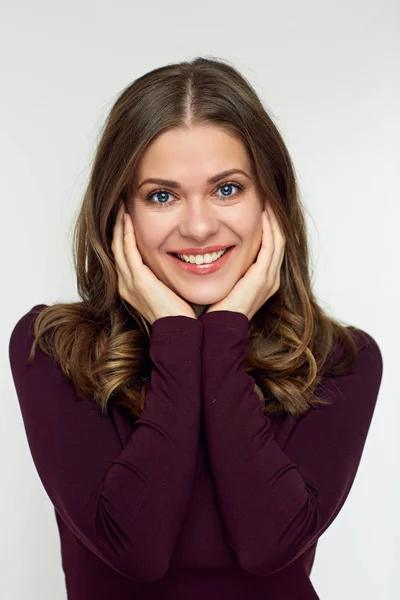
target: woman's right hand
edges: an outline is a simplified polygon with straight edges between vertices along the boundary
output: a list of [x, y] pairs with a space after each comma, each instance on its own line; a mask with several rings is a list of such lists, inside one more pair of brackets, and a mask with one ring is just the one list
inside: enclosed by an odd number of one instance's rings
[[[198, 319], [190, 305], [176, 295], [171, 289], [158, 279], [148, 266], [144, 264], [141, 256], [137, 247], [133, 223], [130, 215], [125, 209], [125, 203], [121, 201], [118, 210], [114, 227], [111, 247], [115, 260], [118, 276], [118, 293], [151, 324], [157, 319], [167, 316], [185, 316]], [[124, 214], [128, 214], [124, 224]]]

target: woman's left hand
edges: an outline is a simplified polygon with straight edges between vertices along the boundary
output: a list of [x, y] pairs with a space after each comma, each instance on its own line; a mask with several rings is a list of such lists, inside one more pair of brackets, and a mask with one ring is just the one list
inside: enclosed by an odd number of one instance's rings
[[261, 246], [256, 260], [239, 280], [229, 294], [220, 301], [209, 306], [205, 313], [223, 310], [241, 312], [250, 320], [260, 308], [280, 287], [280, 271], [283, 260], [286, 241], [271, 207], [267, 205], [266, 211], [262, 210], [262, 222], [263, 228]]

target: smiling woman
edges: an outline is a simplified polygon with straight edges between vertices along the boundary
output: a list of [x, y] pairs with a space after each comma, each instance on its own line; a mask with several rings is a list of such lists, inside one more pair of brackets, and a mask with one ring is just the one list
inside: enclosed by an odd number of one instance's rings
[[9, 345], [10, 362], [32, 458], [56, 515], [69, 600], [122, 600], [160, 598], [318, 599], [309, 577], [318, 539], [336, 518], [348, 495], [358, 469], [380, 387], [383, 363], [379, 345], [367, 332], [330, 317], [318, 303], [312, 288], [306, 227], [292, 162], [282, 137], [249, 83], [227, 62], [196, 57], [195, 61], [163, 66], [139, 78], [123, 90], [106, 121], [75, 230], [74, 257], [80, 302], [34, 305], [14, 326]]

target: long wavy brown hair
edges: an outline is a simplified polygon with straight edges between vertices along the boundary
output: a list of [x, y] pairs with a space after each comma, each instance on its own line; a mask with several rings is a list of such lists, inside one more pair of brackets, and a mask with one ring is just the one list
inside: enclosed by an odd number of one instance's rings
[[128, 411], [129, 416], [137, 420], [143, 408], [151, 372], [149, 350], [152, 327], [139, 312], [125, 302], [118, 293], [117, 274], [111, 246], [113, 229], [119, 200], [127, 198], [138, 161], [150, 143], [160, 134], [170, 129], [212, 124], [233, 133], [247, 148], [261, 195], [269, 199], [286, 239], [285, 255], [281, 270], [280, 288], [259, 310], [249, 322], [249, 352], [243, 367], [255, 380], [254, 390], [259, 396], [263, 413], [288, 413], [302, 417], [312, 406], [331, 403], [313, 392], [323, 376], [334, 376], [351, 371], [357, 359], [358, 349], [355, 333], [363, 331], [330, 317], [318, 304], [312, 290], [306, 225], [293, 164], [281, 135], [248, 81], [226, 60], [197, 57], [193, 60], [160, 67], [140, 77], [122, 91], [106, 119], [95, 154], [89, 181], [75, 226], [73, 255], [80, 302], [47, 305], [38, 312], [34, 322], [34, 339], [28, 360], [33, 361], [36, 345], [57, 360], [65, 376], [71, 380], [79, 397], [92, 396], [105, 414], [111, 401]]

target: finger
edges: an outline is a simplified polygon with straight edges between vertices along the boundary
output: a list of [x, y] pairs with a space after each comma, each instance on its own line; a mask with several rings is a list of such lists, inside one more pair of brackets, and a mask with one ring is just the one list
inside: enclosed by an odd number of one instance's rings
[[278, 244], [280, 248], [285, 245], [285, 239], [277, 218], [274, 212], [271, 207], [267, 205], [268, 216], [271, 221], [274, 231], [274, 237], [276, 237]]
[[275, 214], [271, 207], [267, 206], [268, 215], [268, 219], [270, 222], [273, 235], [274, 243], [274, 249], [270, 263], [269, 269], [270, 269], [272, 277], [275, 278], [282, 264], [284, 255], [285, 245], [285, 239], [282, 232]]
[[124, 223], [124, 229], [123, 244], [125, 257], [129, 267], [132, 273], [137, 272], [137, 268], [143, 267], [143, 261], [139, 251], [137, 247], [135, 234], [132, 220], [131, 216], [128, 211], [126, 214], [126, 220]]
[[123, 277], [128, 280], [129, 276], [129, 269], [128, 264], [125, 257], [123, 243], [123, 217], [125, 210], [125, 206], [122, 201], [118, 209], [115, 223], [113, 233], [112, 250], [114, 255], [116, 267]]
[[264, 210], [262, 212], [262, 238], [261, 247], [256, 263], [260, 268], [260, 270], [264, 273], [268, 272], [274, 255], [275, 249], [275, 240], [272, 222], [270, 220]]

